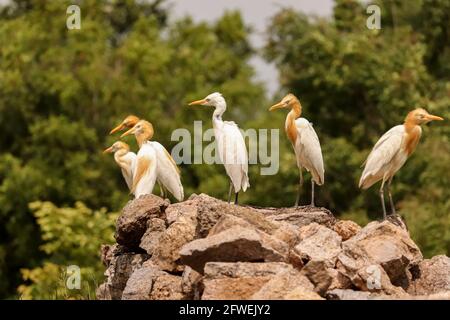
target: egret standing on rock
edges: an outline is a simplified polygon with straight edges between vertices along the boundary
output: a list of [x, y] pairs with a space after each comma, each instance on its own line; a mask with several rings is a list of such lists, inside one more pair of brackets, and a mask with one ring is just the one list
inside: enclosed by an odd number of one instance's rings
[[296, 208], [299, 205], [300, 195], [303, 183], [303, 178], [302, 167], [311, 173], [311, 206], [315, 206], [314, 201], [314, 183], [320, 185], [324, 185], [324, 167], [320, 143], [317, 135], [311, 123], [304, 118], [300, 118], [302, 111], [302, 107], [297, 97], [292, 94], [288, 94], [278, 103], [269, 108], [270, 112], [277, 109], [290, 109], [285, 122], [285, 130], [290, 141], [294, 149], [300, 176], [298, 191], [295, 204]]
[[211, 106], [215, 108], [212, 119], [215, 137], [217, 144], [219, 157], [225, 168], [226, 172], [230, 179], [230, 187], [228, 200], [230, 203], [232, 190], [234, 190], [235, 196], [235, 204], [238, 204], [238, 195], [241, 189], [245, 192], [250, 185], [248, 175], [248, 155], [244, 139], [236, 123], [229, 121], [223, 121], [222, 116], [227, 107], [226, 102], [221, 93], [216, 92], [207, 96], [206, 98], [189, 103], [190, 106], [195, 105]]
[[[161, 143], [155, 141], [147, 141], [152, 147], [154, 149], [157, 160], [157, 180], [160, 186], [162, 196], [165, 196], [164, 189], [167, 189], [178, 201], [182, 201], [184, 198], [184, 191], [181, 182], [180, 172], [173, 158]], [[126, 117], [124, 121], [111, 131], [110, 134], [126, 129], [132, 128], [140, 121], [138, 117], [131, 115]], [[149, 140], [153, 137], [153, 126], [148, 122], [151, 128], [151, 135]]]
[[110, 147], [104, 150], [104, 153], [114, 153], [114, 157], [115, 161], [119, 166], [121, 168], [122, 174], [130, 191], [131, 191], [132, 187], [133, 179], [134, 168], [136, 159], [136, 154], [130, 151], [129, 145], [121, 141], [117, 141]]
[[380, 195], [382, 206], [384, 219], [386, 219], [386, 211], [384, 197], [384, 186], [386, 182], [392, 213], [395, 214], [395, 208], [390, 188], [393, 176], [404, 164], [408, 158], [414, 151], [420, 139], [422, 131], [420, 125], [427, 123], [433, 120], [445, 120], [438, 116], [432, 115], [422, 108], [418, 108], [408, 113], [403, 125], [398, 125], [392, 128], [381, 137], [375, 145], [368, 157], [365, 163], [365, 167], [359, 183], [359, 188], [366, 189], [381, 180]]
[[144, 120], [140, 120], [135, 126], [120, 136], [123, 137], [130, 134], [134, 134], [140, 148], [136, 158], [136, 162], [133, 178], [133, 182], [131, 192], [134, 193], [136, 198], [139, 198], [141, 195], [152, 194], [157, 175], [157, 160], [155, 150], [148, 142], [153, 135], [153, 128], [151, 124]]

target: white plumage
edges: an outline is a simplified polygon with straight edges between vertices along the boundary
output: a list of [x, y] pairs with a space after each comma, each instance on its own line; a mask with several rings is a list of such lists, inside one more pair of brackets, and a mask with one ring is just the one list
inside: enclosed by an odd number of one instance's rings
[[126, 155], [120, 156], [116, 153], [114, 156], [116, 162], [120, 164], [122, 174], [130, 191], [131, 191], [132, 186], [133, 182], [133, 176], [135, 167], [135, 163], [137, 155], [133, 152], [130, 151], [125, 154]]
[[148, 194], [152, 194], [154, 186], [156, 181], [157, 173], [157, 158], [155, 150], [152, 145], [148, 143], [144, 143], [141, 147], [137, 155], [135, 163], [136, 165], [134, 170], [133, 179], [133, 186], [132, 191], [135, 195], [136, 198], [138, 198], [142, 195]]
[[204, 99], [191, 102], [189, 105], [196, 105], [213, 106], [215, 109], [212, 119], [214, 131], [219, 157], [225, 168], [227, 174], [230, 178], [230, 196], [231, 194], [231, 186], [234, 190], [235, 194], [235, 203], [237, 203], [238, 193], [242, 190], [245, 192], [250, 185], [248, 175], [248, 155], [244, 139], [236, 123], [229, 121], [223, 121], [222, 116], [225, 111], [227, 106], [222, 94], [216, 92], [209, 95]]
[[310, 122], [304, 118], [299, 118], [294, 121], [297, 128], [297, 138], [294, 146], [297, 162], [299, 168], [303, 167], [310, 172], [315, 183], [322, 186], [324, 182], [324, 166], [321, 148], [318, 136]]
[[182, 201], [184, 198], [184, 192], [179, 171], [174, 160], [165, 148], [158, 142], [153, 141], [149, 141], [146, 143], [153, 148], [155, 152], [157, 163], [156, 171], [157, 177], [157, 181], [171, 193], [178, 201]]
[[[366, 161], [364, 169], [358, 186], [364, 189], [368, 188], [378, 181], [382, 180], [386, 181], [392, 177], [404, 164], [408, 157], [408, 155], [405, 149], [406, 131], [404, 125], [397, 125], [388, 131], [379, 139], [370, 153]], [[417, 126], [415, 129], [419, 131], [419, 137], [421, 134], [421, 127]]]

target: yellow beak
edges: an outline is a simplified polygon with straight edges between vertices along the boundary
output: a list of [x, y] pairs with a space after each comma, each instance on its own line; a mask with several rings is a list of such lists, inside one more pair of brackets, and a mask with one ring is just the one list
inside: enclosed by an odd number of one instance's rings
[[130, 129], [124, 133], [120, 136], [122, 138], [131, 134], [134, 134], [135, 132], [134, 127]]
[[110, 134], [113, 134], [126, 128], [126, 125], [123, 123], [122, 123], [110, 131]]
[[282, 102], [280, 102], [274, 105], [269, 108], [269, 111], [272, 111], [278, 109], [284, 108], [284, 103]]
[[108, 148], [103, 151], [104, 155], [106, 153], [112, 153], [113, 148], [111, 147]]
[[434, 115], [428, 115], [426, 116], [428, 120], [433, 121], [431, 120], [443, 121], [444, 119], [444, 118]]
[[200, 99], [202, 100], [197, 100], [189, 103], [188, 105], [190, 106], [195, 105], [203, 105], [207, 103], [208, 102], [204, 99]]

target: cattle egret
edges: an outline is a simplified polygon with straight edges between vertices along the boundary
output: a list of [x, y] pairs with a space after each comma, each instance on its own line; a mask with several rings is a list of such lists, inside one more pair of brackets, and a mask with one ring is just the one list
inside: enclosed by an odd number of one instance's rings
[[299, 170], [300, 177], [298, 191], [295, 204], [296, 208], [299, 205], [300, 195], [303, 183], [303, 176], [302, 167], [311, 173], [311, 206], [315, 206], [314, 199], [314, 183], [320, 185], [324, 185], [324, 167], [320, 143], [317, 135], [311, 123], [306, 118], [300, 118], [302, 111], [302, 106], [298, 99], [292, 94], [288, 94], [278, 103], [269, 108], [270, 112], [277, 109], [291, 109], [286, 118], [285, 129], [287, 135], [293, 146]]
[[[184, 191], [181, 182], [180, 172], [174, 160], [164, 146], [158, 142], [154, 141], [147, 141], [146, 143], [150, 145], [155, 151], [157, 162], [157, 182], [159, 183], [162, 195], [165, 196], [164, 189], [167, 189], [178, 201], [182, 201], [184, 198]], [[126, 129], [131, 129], [140, 121], [138, 117], [131, 115], [126, 117], [124, 121], [110, 132], [113, 133]], [[150, 122], [149, 124], [151, 128], [151, 134], [149, 140], [153, 137], [153, 128]]]
[[141, 119], [134, 127], [130, 129], [121, 136], [121, 138], [130, 134], [134, 134], [140, 148], [136, 158], [131, 191], [137, 199], [142, 195], [151, 194], [153, 191], [154, 185], [156, 181], [157, 171], [157, 160], [155, 150], [151, 145], [147, 143], [153, 134], [153, 126], [148, 122]]
[[382, 206], [384, 219], [386, 219], [386, 211], [384, 197], [384, 186], [386, 182], [391, 209], [393, 214], [395, 214], [395, 208], [390, 188], [393, 176], [404, 164], [408, 158], [414, 151], [420, 139], [422, 131], [420, 125], [427, 123], [433, 120], [444, 120], [443, 118], [430, 114], [422, 108], [418, 108], [408, 113], [403, 125], [398, 125], [392, 128], [379, 139], [370, 153], [365, 163], [365, 167], [359, 183], [359, 188], [366, 189], [382, 179], [381, 186], [379, 190]]
[[117, 141], [110, 147], [104, 150], [104, 153], [114, 153], [114, 157], [115, 161], [121, 169], [124, 178], [128, 187], [131, 191], [132, 187], [133, 175], [136, 157], [135, 153], [130, 151], [129, 145], [121, 141]]
[[244, 139], [236, 123], [229, 121], [223, 121], [222, 116], [227, 107], [226, 102], [221, 93], [216, 92], [209, 95], [204, 99], [191, 102], [188, 106], [197, 105], [210, 106], [215, 108], [213, 115], [212, 120], [217, 147], [219, 157], [225, 168], [226, 172], [230, 179], [230, 185], [228, 201], [230, 202], [232, 189], [235, 195], [235, 204], [238, 204], [238, 195], [241, 189], [245, 192], [250, 185], [248, 175], [248, 155]]

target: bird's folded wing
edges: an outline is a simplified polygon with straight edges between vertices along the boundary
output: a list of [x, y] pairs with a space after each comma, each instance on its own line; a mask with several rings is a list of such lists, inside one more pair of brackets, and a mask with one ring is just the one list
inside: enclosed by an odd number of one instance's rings
[[381, 137], [377, 142], [370, 153], [366, 161], [365, 167], [363, 173], [363, 177], [367, 174], [374, 173], [378, 172], [383, 166], [391, 162], [395, 155], [400, 151], [404, 137], [405, 130], [403, 125], [399, 125], [392, 128]]
[[296, 122], [298, 137], [299, 137], [298, 142], [303, 156], [309, 163], [309, 171], [313, 170], [317, 176], [317, 184], [324, 184], [324, 166], [322, 153], [319, 139], [313, 127], [306, 119], [300, 118]]

